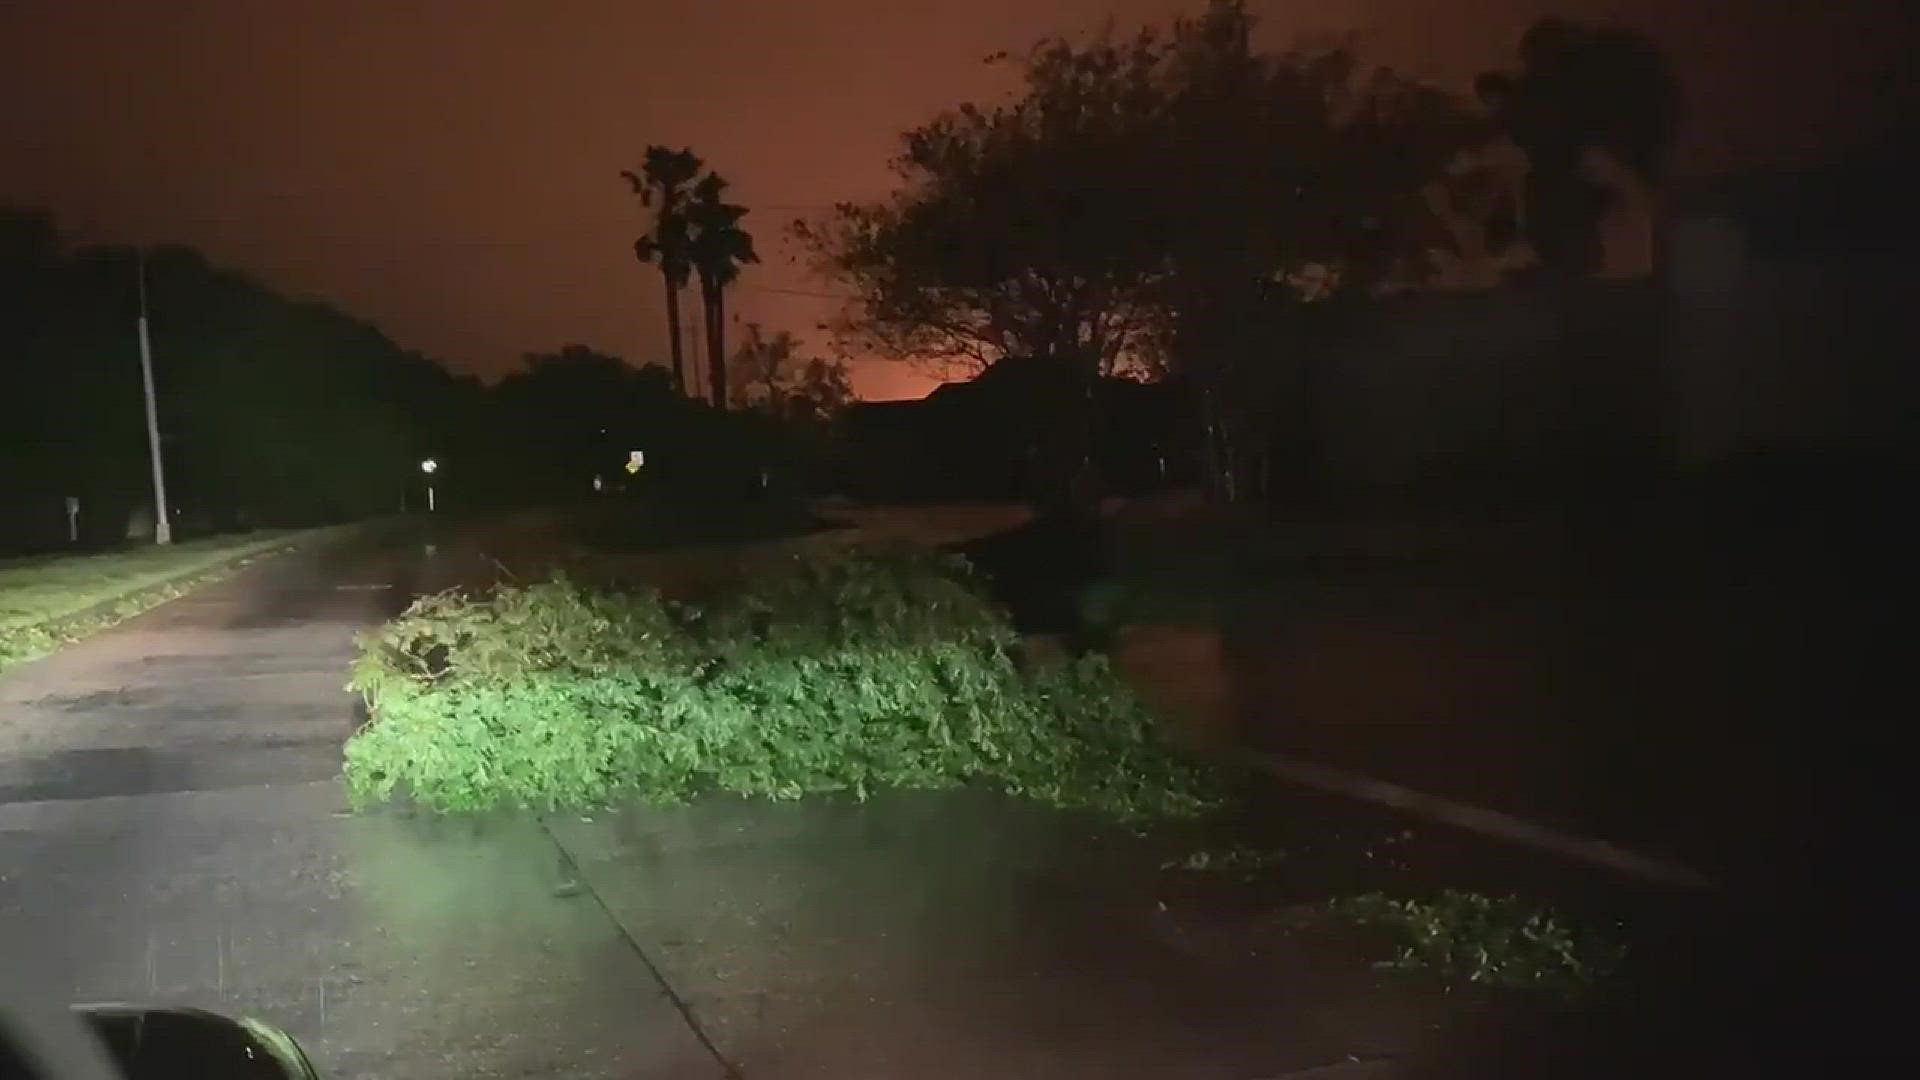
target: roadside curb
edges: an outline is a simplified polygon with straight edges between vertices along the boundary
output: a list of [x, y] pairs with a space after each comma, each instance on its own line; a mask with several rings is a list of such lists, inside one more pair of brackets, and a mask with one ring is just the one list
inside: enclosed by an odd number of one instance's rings
[[1634, 851], [1605, 840], [1574, 835], [1497, 811], [1422, 792], [1399, 784], [1270, 752], [1244, 751], [1237, 756], [1257, 770], [1280, 780], [1354, 800], [1374, 803], [1436, 823], [1553, 854], [1653, 884], [1701, 892], [1718, 890], [1715, 880], [1687, 866]]

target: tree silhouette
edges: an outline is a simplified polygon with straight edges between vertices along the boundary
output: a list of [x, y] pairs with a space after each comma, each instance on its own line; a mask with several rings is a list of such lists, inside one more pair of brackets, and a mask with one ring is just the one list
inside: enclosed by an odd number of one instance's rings
[[796, 361], [797, 341], [790, 332], [780, 331], [768, 337], [758, 323], [748, 323], [742, 340], [730, 361], [729, 373], [731, 397], [740, 404], [763, 407], [770, 412], [778, 412], [784, 384], [790, 377]]
[[846, 365], [842, 362], [819, 357], [807, 358], [787, 392], [787, 413], [789, 418], [808, 423], [823, 424], [832, 420], [853, 401], [854, 396]]
[[1158, 30], [1083, 44], [1044, 40], [1024, 58], [1022, 91], [1006, 106], [963, 105], [908, 133], [896, 167], [904, 182], [890, 202], [842, 206], [827, 221], [797, 224], [796, 233], [831, 273], [856, 289], [864, 344], [887, 355], [976, 361], [1031, 360], [1044, 369], [1029, 380], [1047, 418], [1048, 495], [1070, 510], [1091, 504], [1097, 379], [1119, 371], [1173, 371], [1202, 398], [1194, 410], [1225, 498], [1257, 494], [1272, 422], [1258, 410], [1278, 395], [1278, 320], [1289, 307], [1340, 293], [1364, 294], [1421, 274], [1422, 187], [1451, 155], [1460, 134], [1460, 110], [1449, 96], [1363, 65], [1340, 49], [1264, 53], [1251, 48], [1252, 19], [1239, 2], [1217, 0], [1202, 14]]
[[632, 367], [619, 357], [578, 344], [569, 344], [555, 352], [525, 355], [521, 368], [507, 375], [493, 390], [494, 419], [503, 436], [519, 443], [519, 465], [513, 478], [535, 497], [552, 498], [555, 493], [584, 493], [594, 475], [613, 477], [633, 448], [653, 450], [656, 458], [685, 435], [684, 413], [693, 407], [668, 382], [668, 374], [656, 366]]
[[727, 356], [725, 350], [725, 290], [737, 279], [742, 265], [758, 261], [752, 238], [740, 225], [747, 211], [746, 207], [726, 202], [723, 196], [728, 183], [716, 173], [710, 173], [698, 182], [686, 211], [689, 234], [688, 254], [700, 281], [707, 338], [712, 398], [716, 408], [727, 409]]
[[1043, 384], [1058, 391], [1048, 410], [1056, 424], [1039, 499], [1051, 509], [1077, 513], [1092, 507], [1097, 485], [1091, 451], [1096, 379], [1140, 353], [1154, 320], [1140, 287], [1157, 272], [1163, 250], [1150, 215], [1166, 164], [1152, 137], [1159, 106], [1155, 83], [1161, 52], [1150, 35], [1080, 47], [1061, 40], [1044, 41], [1021, 62], [1025, 85], [1019, 98], [1001, 106], [962, 105], [906, 133], [896, 167], [903, 184], [888, 202], [842, 206], [826, 221], [796, 224], [796, 236], [859, 295], [861, 345], [882, 355], [985, 367], [1007, 359], [1038, 364], [1052, 372]]
[[767, 337], [758, 324], [748, 323], [744, 339], [733, 355], [730, 368], [733, 398], [740, 403], [758, 407], [779, 419], [811, 424], [829, 420], [853, 398], [845, 365], [837, 361], [800, 355], [800, 344], [789, 331], [781, 331]]
[[1597, 269], [1602, 258], [1597, 225], [1613, 204], [1613, 192], [1594, 175], [1593, 153], [1603, 152], [1628, 169], [1639, 182], [1657, 188], [1663, 180], [1677, 122], [1679, 92], [1660, 49], [1644, 35], [1625, 29], [1587, 27], [1550, 17], [1534, 24], [1521, 39], [1519, 71], [1485, 73], [1476, 81], [1476, 89], [1493, 114], [1495, 123], [1527, 156], [1529, 166], [1524, 189], [1523, 228], [1541, 264], [1551, 272], [1578, 277]]
[[659, 266], [666, 290], [666, 308], [671, 360], [675, 383], [683, 394], [689, 391], [680, 330], [679, 292], [686, 286], [694, 268], [688, 214], [688, 187], [699, 174], [703, 163], [690, 149], [673, 150], [657, 145], [646, 147], [640, 172], [625, 171], [621, 173], [645, 206], [654, 210], [654, 222], [650, 233], [634, 242], [635, 255], [643, 263]]
[[1160, 157], [1168, 163], [1157, 211], [1169, 270], [1155, 284], [1168, 320], [1168, 364], [1191, 396], [1191, 417], [1212, 493], [1224, 501], [1260, 498], [1269, 487], [1274, 429], [1299, 370], [1282, 344], [1305, 306], [1417, 283], [1426, 275], [1427, 229], [1432, 212], [1423, 190], [1473, 131], [1457, 100], [1382, 69], [1370, 68], [1345, 48], [1302, 48], [1275, 54], [1251, 46], [1254, 21], [1241, 3], [1219, 0], [1200, 15], [1174, 22], [1161, 81], [1166, 98]]
[[1145, 38], [1118, 43], [1105, 39], [1083, 50], [1062, 41], [1045, 41], [1024, 61], [1025, 93], [1009, 105], [965, 104], [905, 133], [894, 166], [904, 182], [888, 202], [842, 205], [825, 221], [795, 223], [796, 236], [821, 259], [824, 269], [853, 286], [860, 296], [862, 345], [890, 356], [960, 362], [979, 370], [1004, 357], [1031, 357], [1092, 370], [1113, 366], [1142, 326], [1131, 292], [1151, 254], [1142, 244], [1146, 196], [1165, 164], [1153, 162], [1147, 138], [1156, 50]]

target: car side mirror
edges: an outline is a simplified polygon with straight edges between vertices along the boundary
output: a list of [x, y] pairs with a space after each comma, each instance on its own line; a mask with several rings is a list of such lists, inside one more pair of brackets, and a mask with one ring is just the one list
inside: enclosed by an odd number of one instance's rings
[[231, 1018], [199, 1009], [121, 1005], [77, 1006], [74, 1011], [102, 1041], [126, 1080], [169, 1080], [176, 1077], [195, 1077], [207, 1080], [318, 1080], [318, 1076], [299, 1045], [281, 1029], [265, 1022], [247, 1018]]

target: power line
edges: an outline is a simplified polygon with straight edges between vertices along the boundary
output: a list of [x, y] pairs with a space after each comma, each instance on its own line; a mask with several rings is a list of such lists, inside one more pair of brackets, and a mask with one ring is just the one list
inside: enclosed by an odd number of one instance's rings
[[740, 285], [736, 287], [743, 291], [765, 293], [852, 302], [858, 301], [863, 298], [857, 295], [767, 286], [756, 286]]

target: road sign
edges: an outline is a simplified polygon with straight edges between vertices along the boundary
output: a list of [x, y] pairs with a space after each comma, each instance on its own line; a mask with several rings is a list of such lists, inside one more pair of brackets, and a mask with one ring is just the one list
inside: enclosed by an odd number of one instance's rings
[[644, 452], [640, 450], [632, 450], [624, 467], [629, 474], [636, 474], [644, 465]]

